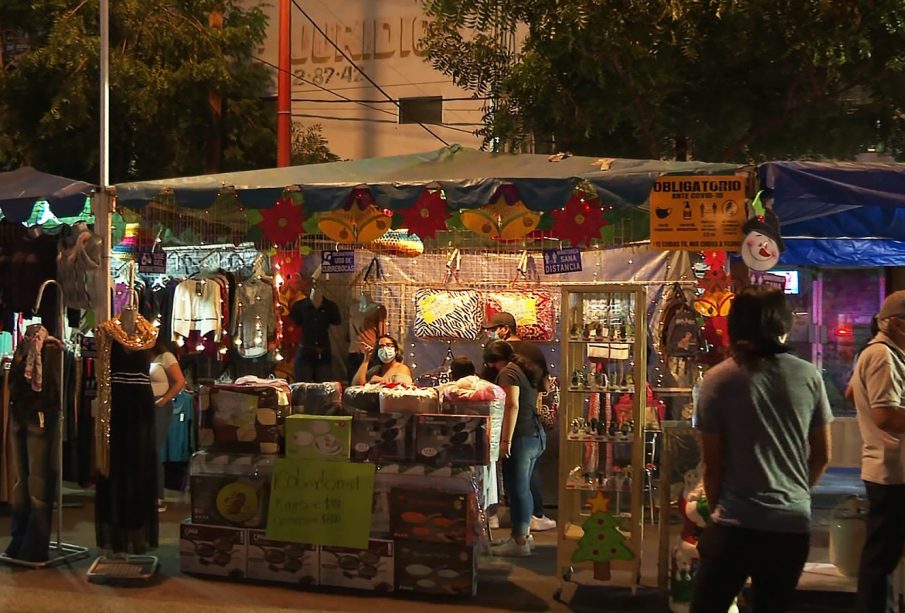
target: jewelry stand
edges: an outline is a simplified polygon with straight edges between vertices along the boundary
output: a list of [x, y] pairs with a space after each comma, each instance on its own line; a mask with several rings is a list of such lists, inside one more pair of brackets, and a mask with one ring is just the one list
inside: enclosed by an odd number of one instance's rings
[[[156, 573], [160, 563], [156, 556], [146, 555], [131, 555], [127, 553], [114, 553], [110, 555], [101, 555], [94, 560], [87, 572], [88, 581], [95, 582], [115, 581], [122, 582], [146, 582], [152, 579]], [[129, 281], [129, 303], [119, 316], [121, 320], [126, 311], [131, 311], [129, 320], [134, 327], [134, 317], [137, 306], [137, 297], [134, 289], [135, 267], [135, 262], [130, 262]], [[134, 330], [127, 331], [130, 335]]]
[[[62, 542], [61, 535], [62, 531], [63, 499], [62, 489], [63, 475], [63, 440], [65, 415], [64, 404], [64, 386], [63, 382], [64, 352], [61, 352], [60, 365], [60, 413], [58, 421], [56, 499], [57, 523], [56, 542], [49, 545], [49, 560], [41, 562], [33, 562], [16, 559], [0, 553], [0, 563], [13, 565], [36, 569], [48, 568], [66, 562], [88, 557], [89, 551], [87, 547]], [[65, 318], [62, 289], [55, 280], [46, 280], [40, 287], [34, 310], [37, 314], [40, 307], [45, 289], [50, 284], [56, 285], [58, 297], [58, 311], [57, 315], [59, 329], [61, 336], [65, 326]]]

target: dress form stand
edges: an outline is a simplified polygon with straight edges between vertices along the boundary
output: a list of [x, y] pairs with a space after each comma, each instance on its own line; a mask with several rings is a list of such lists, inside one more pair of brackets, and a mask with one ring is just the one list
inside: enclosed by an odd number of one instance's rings
[[[87, 572], [88, 581], [97, 582], [146, 583], [155, 576], [160, 562], [156, 556], [143, 554], [139, 555], [115, 552], [109, 555], [102, 553], [92, 564]], [[129, 335], [135, 334], [137, 327], [137, 295], [134, 289], [135, 263], [131, 262], [129, 276], [129, 303], [116, 318], [124, 331]]]
[[[57, 465], [56, 486], [56, 541], [49, 544], [49, 560], [40, 562], [34, 562], [16, 559], [0, 553], [0, 563], [13, 565], [36, 569], [48, 568], [60, 564], [88, 557], [89, 551], [87, 547], [62, 542], [62, 535], [63, 496], [62, 492], [63, 466], [64, 402], [64, 386], [60, 384], [60, 414], [57, 421], [56, 461]], [[56, 286], [58, 293], [57, 308], [58, 306], [57, 321], [61, 336], [65, 325], [65, 309], [63, 293], [58, 283], [54, 280], [46, 280], [40, 286], [34, 310], [37, 314], [41, 304], [44, 292], [48, 285], [52, 284]], [[61, 377], [64, 365], [64, 352], [60, 351], [60, 369]]]

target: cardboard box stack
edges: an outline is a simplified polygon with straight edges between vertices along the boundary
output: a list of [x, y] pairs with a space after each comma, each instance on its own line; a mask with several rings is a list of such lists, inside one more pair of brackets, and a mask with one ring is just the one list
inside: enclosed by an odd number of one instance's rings
[[[476, 547], [482, 542], [483, 528], [477, 518], [483, 505], [483, 479], [493, 448], [490, 413], [442, 411], [436, 388], [385, 388], [371, 385], [343, 390], [338, 383], [257, 386], [215, 386], [202, 390], [200, 431], [203, 448], [193, 459], [191, 474], [192, 518], [182, 525], [181, 561], [184, 572], [256, 579], [307, 586], [320, 585], [387, 592], [400, 591], [439, 594], [472, 595], [476, 593]], [[300, 461], [367, 462], [376, 464], [370, 538], [367, 548], [355, 549], [273, 541], [266, 537], [268, 503], [273, 464], [280, 455]]]

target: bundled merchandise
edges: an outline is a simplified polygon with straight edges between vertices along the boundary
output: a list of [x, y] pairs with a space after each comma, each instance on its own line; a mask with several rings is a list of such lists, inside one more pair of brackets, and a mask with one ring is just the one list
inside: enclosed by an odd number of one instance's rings
[[[180, 554], [182, 571], [307, 586], [317, 585], [385, 592], [402, 591], [430, 594], [473, 595], [476, 590], [476, 547], [487, 542], [480, 511], [485, 506], [484, 483], [490, 456], [491, 408], [497, 401], [495, 390], [475, 385], [479, 391], [449, 390], [447, 410], [468, 406], [461, 414], [441, 412], [439, 390], [401, 386], [369, 385], [344, 389], [337, 383], [286, 385], [280, 381], [250, 379], [203, 388], [200, 397], [200, 447], [191, 462], [192, 517], [181, 525]], [[376, 463], [368, 546], [361, 549], [280, 541], [266, 538], [274, 464], [282, 457], [299, 462], [326, 461], [339, 465], [349, 461]]]
[[458, 415], [480, 415], [489, 417], [488, 433], [489, 439], [489, 461], [496, 462], [499, 458], [499, 444], [501, 436], [505, 398], [505, 392], [498, 386], [488, 382], [476, 376], [469, 376], [439, 387], [439, 397], [442, 413]]

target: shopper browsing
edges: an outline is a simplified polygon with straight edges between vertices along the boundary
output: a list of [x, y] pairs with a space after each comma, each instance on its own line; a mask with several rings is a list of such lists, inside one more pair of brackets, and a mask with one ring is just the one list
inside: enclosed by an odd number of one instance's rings
[[352, 385], [363, 385], [367, 383], [400, 383], [408, 385], [413, 385], [413, 377], [410, 368], [402, 362], [402, 353], [396, 340], [388, 335], [380, 335], [377, 339], [375, 347], [369, 359], [364, 359], [359, 367], [352, 380]]
[[[505, 340], [512, 346], [514, 353], [523, 357], [533, 363], [540, 369], [541, 377], [538, 383], [538, 391], [542, 393], [549, 393], [549, 372], [543, 351], [536, 344], [520, 339], [517, 334], [517, 323], [515, 317], [507, 312], [501, 312], [492, 316], [483, 326], [491, 340]], [[556, 529], [556, 520], [546, 517], [542, 494], [542, 484], [539, 465], [535, 464], [532, 474], [530, 483], [533, 502], [531, 525], [531, 531], [543, 531]], [[497, 524], [490, 527], [499, 527]], [[539, 404], [537, 410], [541, 409]]]
[[156, 447], [158, 456], [157, 485], [158, 511], [166, 511], [165, 492], [165, 473], [163, 459], [163, 448], [167, 438], [173, 410], [173, 401], [186, 385], [184, 375], [176, 358], [166, 341], [158, 337], [155, 345], [149, 351], [150, 364], [149, 369], [152, 390], [155, 400], [155, 421]]
[[492, 554], [498, 556], [529, 556], [531, 551], [529, 538], [533, 501], [530, 488], [531, 475], [537, 460], [546, 448], [546, 435], [536, 414], [537, 388], [541, 373], [535, 364], [514, 353], [512, 348], [506, 341], [494, 340], [485, 346], [483, 357], [486, 376], [496, 374], [494, 382], [504, 390], [506, 396], [501, 433], [500, 450], [504, 486], [508, 496], [511, 520], [511, 537], [505, 541], [492, 547]]
[[858, 423], [863, 442], [861, 476], [864, 481], [870, 506], [867, 521], [867, 534], [861, 557], [857, 593], [857, 611], [865, 613], [886, 611], [887, 577], [898, 565], [905, 543], [905, 456], [901, 450], [905, 439], [905, 312], [905, 291], [897, 291], [887, 297], [877, 316], [879, 331], [873, 339], [861, 352], [850, 384], [857, 414]]
[[705, 528], [699, 543], [701, 561], [690, 611], [697, 613], [724, 613], [750, 576], [753, 590], [753, 612], [780, 613], [788, 609], [809, 551], [811, 499], [810, 489], [818, 480], [829, 461], [829, 425], [832, 417], [822, 377], [812, 364], [791, 355], [785, 341], [792, 325], [792, 314], [782, 290], [754, 285], [737, 294], [728, 317], [730, 357], [707, 372], [700, 387], [698, 428], [702, 431], [705, 493], [712, 512], [710, 524]]

